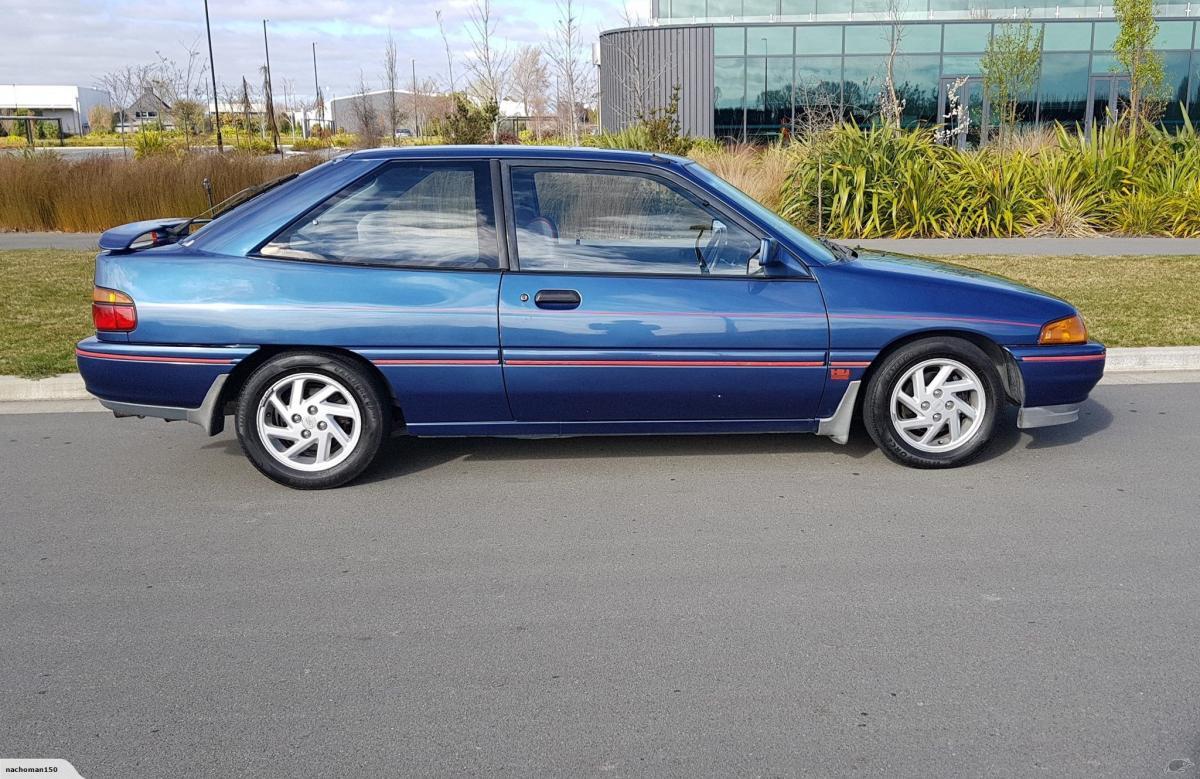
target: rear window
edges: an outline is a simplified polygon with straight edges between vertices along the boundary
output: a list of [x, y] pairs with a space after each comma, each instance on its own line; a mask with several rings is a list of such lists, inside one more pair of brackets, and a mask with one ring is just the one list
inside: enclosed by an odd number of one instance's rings
[[433, 162], [416, 161], [390, 163], [344, 189], [311, 210], [261, 248], [261, 255], [274, 258], [422, 268], [495, 269], [498, 265], [489, 168], [486, 162]]

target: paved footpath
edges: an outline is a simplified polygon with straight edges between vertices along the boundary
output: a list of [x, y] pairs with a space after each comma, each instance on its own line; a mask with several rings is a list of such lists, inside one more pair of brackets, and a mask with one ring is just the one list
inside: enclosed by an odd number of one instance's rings
[[0, 749], [12, 756], [65, 757], [87, 777], [209, 775], [321, 776], [965, 776], [1196, 777], [1200, 754], [1200, 530], [1195, 456], [1199, 384], [1100, 386], [1077, 424], [1021, 433], [1011, 419], [980, 462], [954, 471], [914, 471], [891, 464], [858, 432], [844, 448], [814, 436], [651, 437], [556, 440], [395, 440], [359, 484], [327, 492], [293, 492], [263, 479], [245, 462], [231, 433], [208, 439], [194, 426], [81, 414], [0, 417], [0, 659]]

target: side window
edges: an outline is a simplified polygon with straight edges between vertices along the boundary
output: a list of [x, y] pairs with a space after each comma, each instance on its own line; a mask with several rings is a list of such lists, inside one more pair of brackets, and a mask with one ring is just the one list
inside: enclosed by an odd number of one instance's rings
[[520, 268], [524, 271], [587, 273], [624, 273], [747, 276], [750, 262], [759, 250], [759, 242], [750, 233], [702, 205], [689, 192], [653, 175], [621, 171], [595, 171], [586, 169], [514, 167], [511, 174], [516, 239]]
[[413, 161], [387, 164], [365, 179], [352, 184], [312, 210], [265, 245], [259, 253], [267, 257], [410, 267], [485, 269], [498, 268], [489, 168], [485, 162], [443, 163]]

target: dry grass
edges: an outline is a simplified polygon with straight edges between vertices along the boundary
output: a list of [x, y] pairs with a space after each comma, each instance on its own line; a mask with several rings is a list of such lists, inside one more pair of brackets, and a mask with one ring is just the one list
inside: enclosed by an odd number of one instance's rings
[[67, 160], [52, 154], [22, 155], [3, 154], [0, 159], [0, 230], [94, 232], [139, 219], [195, 215], [208, 207], [201, 181], [210, 177], [216, 201], [245, 188], [291, 172], [308, 169], [321, 161], [318, 157], [302, 156], [276, 157], [239, 154], [197, 154], [185, 156], [163, 156], [132, 160], [108, 157]]
[[734, 145], [719, 151], [696, 149], [689, 156], [744, 192], [773, 210], [778, 209], [793, 158], [787, 149], [779, 145], [773, 145], [763, 148], [750, 145]]
[[[951, 258], [953, 262], [1008, 277], [1066, 298], [1082, 310], [1095, 337], [1111, 346], [1200, 345], [1200, 260], [1199, 256], [1115, 258], [972, 256]], [[0, 303], [0, 374], [39, 377], [75, 370], [73, 343], [92, 334], [89, 303], [94, 267], [92, 252], [51, 250], [0, 251], [0, 275], [20, 281], [20, 296], [8, 295]]]

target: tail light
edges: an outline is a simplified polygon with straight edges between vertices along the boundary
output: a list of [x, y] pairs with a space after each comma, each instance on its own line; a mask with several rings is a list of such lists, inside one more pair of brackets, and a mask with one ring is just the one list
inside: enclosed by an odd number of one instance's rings
[[92, 306], [93, 323], [97, 331], [129, 332], [135, 329], [137, 325], [137, 315], [134, 302], [129, 296], [122, 292], [96, 286], [93, 291]]

